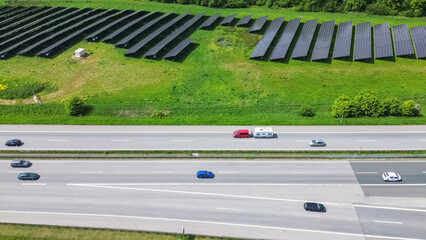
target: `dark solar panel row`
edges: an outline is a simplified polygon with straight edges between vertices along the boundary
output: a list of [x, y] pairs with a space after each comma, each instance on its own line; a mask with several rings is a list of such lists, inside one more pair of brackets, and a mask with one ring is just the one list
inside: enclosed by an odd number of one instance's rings
[[220, 13], [213, 15], [206, 20], [203, 24], [201, 24], [199, 28], [201, 29], [205, 29], [210, 28], [215, 21], [221, 16], [221, 13]]
[[368, 59], [372, 58], [371, 37], [371, 24], [370, 22], [367, 22], [363, 23], [357, 24], [356, 30], [355, 45], [354, 60], [359, 60]]
[[391, 36], [389, 23], [385, 23], [383, 24], [379, 24], [374, 26], [374, 36], [375, 54], [375, 58], [377, 59], [382, 58], [393, 57], [393, 46]]
[[419, 27], [414, 27], [410, 28], [417, 55], [418, 58], [426, 58], [426, 26], [417, 26]]
[[24, 25], [30, 22], [36, 21], [38, 19], [50, 14], [53, 12], [60, 10], [60, 8], [56, 7], [54, 8], [42, 8], [38, 13], [32, 14], [18, 21], [14, 21], [14, 22], [7, 25], [2, 28], [0, 28], [0, 34], [4, 34], [11, 31], [14, 31]]
[[[47, 22], [59, 15], [67, 14], [73, 11], [76, 11], [76, 8], [67, 8], [61, 9], [51, 8], [56, 10], [53, 12], [49, 12], [50, 14], [32, 21], [20, 27], [10, 31], [1, 35], [0, 36], [0, 42], [7, 38], [13, 38], [25, 32], [26, 32], [27, 34], [28, 30], [27, 29], [31, 27], [30, 31], [29, 32], [34, 32], [38, 30], [40, 26], [44, 26], [42, 24]], [[10, 35], [14, 35], [13, 37]]]
[[350, 22], [346, 22], [340, 23], [338, 29], [334, 47], [333, 58], [338, 58], [349, 57], [351, 53], [352, 36], [353, 28], [353, 21], [348, 21]]
[[10, 17], [2, 21], [0, 21], [0, 28], [3, 28], [7, 26], [12, 22], [12, 23], [18, 21], [19, 21], [31, 14], [33, 14], [39, 12], [43, 10], [43, 8], [31, 7], [30, 9], [29, 7], [27, 11], [26, 11], [20, 12], [22, 13]]
[[181, 52], [185, 49], [192, 43], [194, 39], [185, 39], [176, 46], [169, 52], [164, 56], [164, 60], [165, 59], [173, 60], [178, 57]]
[[[81, 25], [96, 19], [103, 16], [103, 15], [107, 13], [107, 11], [100, 11], [99, 9], [95, 9], [85, 14], [79, 15], [79, 16], [72, 19], [76, 20], [80, 19], [84, 15], [84, 16], [89, 15], [90, 17], [84, 19], [80, 21], [75, 22], [70, 26], [63, 29], [48, 36], [34, 44], [31, 45], [23, 50], [19, 51], [18, 54], [20, 55], [24, 55], [30, 53], [34, 50], [37, 50], [40, 46], [41, 48], [43, 44], [56, 38], [63, 34], [66, 34], [73, 29], [81, 26]], [[94, 13], [96, 15], [90, 16], [90, 15], [90, 13]], [[59, 24], [54, 27], [58, 28]]]
[[290, 46], [295, 35], [299, 27], [302, 18], [296, 18], [298, 19], [293, 19], [289, 21], [284, 30], [277, 44], [270, 57], [270, 60], [279, 60], [284, 59]]
[[142, 14], [145, 12], [143, 11], [139, 11], [137, 12], [131, 12], [128, 14], [106, 25], [94, 32], [85, 37], [85, 40], [90, 41], [97, 41], [101, 36], [101, 35], [105, 33], [109, 30], [115, 26], [132, 17], [136, 15]]
[[72, 33], [69, 33], [66, 37], [61, 39], [53, 44], [42, 50], [36, 54], [37, 56], [46, 57], [50, 57], [57, 49], [85, 33], [95, 28], [109, 20], [112, 19], [116, 18], [116, 17], [124, 14], [124, 11], [119, 11], [121, 12], [117, 12], [110, 15], [105, 14], [102, 18], [91, 24], [76, 31]]
[[414, 51], [412, 43], [410, 34], [408, 28], [406, 24], [401, 25], [393, 26], [392, 27], [393, 33], [395, 46], [396, 56], [402, 56], [413, 55]]
[[[139, 36], [146, 31], [151, 28], [156, 24], [163, 20], [168, 18], [168, 17], [172, 16], [172, 13], [168, 13], [160, 16], [147, 23], [121, 40], [117, 43], [114, 45], [117, 47], [126, 48], [130, 45], [131, 41]], [[151, 13], [145, 16], [148, 18], [154, 13]]]
[[2, 21], [12, 17], [16, 15], [29, 10], [29, 8], [20, 7], [16, 7], [12, 9], [10, 10], [12, 11], [9, 11], [1, 16], [0, 17], [0, 21]]
[[234, 20], [237, 15], [238, 14], [232, 14], [234, 15], [230, 15], [226, 17], [225, 18], [220, 24], [220, 25], [224, 26], [228, 26], [231, 25], [233, 20]]
[[246, 16], [242, 18], [237, 22], [236, 26], [243, 26], [247, 25], [250, 21], [252, 19], [253, 15], [248, 15], [250, 16]]
[[[28, 29], [28, 30], [18, 35], [8, 39], [0, 44], [0, 46], [10, 46], [14, 44], [19, 43], [19, 41], [24, 41], [21, 43], [25, 43], [43, 34], [58, 28], [58, 26], [57, 25], [59, 25], [59, 27], [63, 26], [76, 18], [78, 18], [81, 16], [76, 16], [74, 15], [80, 14], [82, 15], [88, 12], [89, 8], [85, 8], [83, 9], [72, 9], [72, 11], [65, 14], [60, 17], [55, 17], [54, 19], [36, 27]], [[63, 22], [60, 21], [62, 21], [68, 19], [68, 18], [72, 18], [70, 20]], [[36, 35], [32, 35], [32, 34], [36, 33]], [[57, 24], [58, 22], [62, 22], [61, 23]]]
[[20, 6], [18, 7], [11, 7], [7, 6], [9, 7], [5, 7], [4, 11], [3, 9], [2, 12], [0, 14], [0, 18], [1, 18], [7, 14], [8, 14], [18, 8], [24, 8]]
[[161, 41], [148, 51], [144, 56], [144, 57], [157, 58], [157, 56], [161, 50], [162, 50], [173, 41], [190, 28], [200, 20], [200, 19], [206, 14], [202, 13], [197, 15], [191, 19], [182, 26]]
[[318, 21], [318, 19], [314, 19], [306, 22], [305, 23], [302, 30], [295, 47], [292, 54], [291, 58], [303, 58], [307, 56], [313, 37], [315, 33]]
[[[132, 21], [121, 27], [115, 31], [106, 36], [102, 41], [105, 42], [109, 43], [113, 43], [119, 35], [136, 25], [141, 23], [147, 16], [147, 15], [144, 15]], [[153, 12], [148, 15], [150, 16], [152, 16], [154, 14], [156, 14], [156, 12]]]
[[175, 18], [158, 29], [146, 37], [136, 44], [125, 53], [126, 56], [130, 56], [137, 53], [138, 52], [149, 43], [154, 39], [156, 38], [162, 33], [170, 28], [189, 15], [189, 13], [184, 13]]
[[11, 8], [8, 6], [1, 6], [0, 9], [0, 17], [3, 13], [4, 15], [4, 12], [9, 11], [7, 10]]
[[255, 48], [250, 57], [250, 59], [253, 59], [258, 58], [262, 59], [264, 58], [267, 51], [275, 37], [282, 25], [284, 21], [285, 17], [280, 17], [282, 18], [278, 18], [274, 19], [267, 29], [264, 35]]
[[331, 20], [333, 21], [329, 21], [322, 23], [312, 55], [312, 60], [319, 60], [328, 59], [329, 54], [330, 52], [330, 48], [334, 32], [335, 26], [335, 20]]
[[269, 17], [270, 16], [263, 16], [265, 17], [261, 17], [257, 19], [256, 20], [252, 26], [251, 27], [249, 31], [251, 33], [253, 33], [259, 31], [263, 28], [267, 21]]

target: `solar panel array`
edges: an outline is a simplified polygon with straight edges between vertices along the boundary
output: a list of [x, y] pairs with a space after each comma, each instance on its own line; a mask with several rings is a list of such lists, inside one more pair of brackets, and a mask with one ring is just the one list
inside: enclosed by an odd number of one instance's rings
[[284, 30], [284, 31], [281, 36], [270, 57], [270, 60], [279, 60], [284, 59], [290, 46], [295, 35], [297, 31], [301, 21], [301, 18], [296, 18], [298, 19], [293, 19], [289, 21]]
[[275, 37], [282, 25], [285, 17], [280, 17], [282, 18], [278, 18], [274, 19], [266, 31], [264, 35], [252, 53], [250, 57], [252, 59], [258, 58], [262, 59], [264, 58], [267, 51]]
[[251, 27], [249, 31], [251, 33], [253, 33], [261, 30], [265, 25], [269, 17], [270, 16], [263, 16], [265, 17], [261, 17], [257, 19], [256, 20], [252, 26]]
[[[51, 7], [18, 7], [2, 6], [0, 10], [0, 59], [6, 59], [17, 55], [52, 57], [57, 53], [84, 39], [91, 41], [102, 41], [108, 43], [115, 43], [117, 47], [129, 48], [125, 55], [132, 57], [142, 56], [146, 58], [177, 60], [182, 54], [195, 39], [185, 39], [198, 29], [210, 29], [221, 17], [220, 13], [207, 17], [201, 14], [195, 16], [188, 13], [181, 14], [125, 10], [108, 10], [102, 9]], [[283, 27], [284, 17], [275, 19], [270, 23], [261, 39], [250, 56], [251, 59], [266, 59], [268, 51], [272, 50], [269, 61], [285, 59], [288, 54], [293, 58], [307, 58], [310, 47], [314, 45], [311, 61], [328, 59], [333, 41], [335, 21], [324, 22], [319, 29], [318, 36], [315, 37], [318, 19], [305, 22], [299, 36], [295, 38], [301, 22], [301, 18], [291, 20]], [[379, 59], [393, 57], [393, 47], [397, 56], [417, 55], [418, 58], [426, 58], [426, 26], [412, 27], [411, 34], [406, 24], [392, 27], [392, 34], [389, 23], [374, 25], [374, 35], [375, 57]], [[354, 60], [372, 59], [372, 39], [371, 23], [357, 24], [354, 42]], [[333, 58], [344, 58], [350, 60], [352, 46], [353, 22], [339, 23], [333, 50]], [[248, 31], [251, 33], [261, 32], [267, 25], [269, 16], [265, 16], [256, 19]], [[233, 26], [237, 13], [224, 18], [219, 24], [226, 26]], [[252, 15], [242, 17], [235, 25], [246, 27], [252, 22]], [[291, 50], [291, 44], [295, 44], [295, 48]], [[283, 30], [281, 36], [276, 35]]]
[[206, 29], [210, 28], [213, 24], [221, 15], [221, 13], [220, 13], [213, 15], [206, 20], [203, 24], [201, 24], [199, 28], [202, 29]]
[[230, 15], [228, 16], [224, 19], [223, 20], [220, 24], [220, 25], [224, 26], [228, 26], [232, 24], [233, 20], [236, 18], [237, 14], [232, 14], [234, 15]]
[[413, 55], [414, 53], [413, 45], [412, 44], [410, 34], [408, 28], [406, 24], [401, 25], [393, 26], [392, 27], [393, 33], [395, 46], [396, 56], [402, 56]]
[[242, 18], [237, 22], [236, 26], [244, 26], [248, 24], [249, 24], [250, 20], [252, 19], [253, 15], [248, 15], [250, 16], [246, 16]]
[[338, 29], [334, 47], [333, 58], [340, 58], [349, 57], [351, 53], [351, 42], [352, 40], [353, 22], [351, 21], [347, 22], [340, 23]]
[[385, 23], [383, 24], [375, 25], [374, 28], [374, 32], [375, 58], [382, 58], [393, 57], [393, 48], [391, 36], [389, 23]]
[[305, 22], [305, 23], [302, 30], [291, 57], [294, 58], [302, 58], [307, 57], [310, 46], [317, 26], [318, 20], [319, 19], [315, 19]]
[[312, 56], [312, 60], [317, 60], [328, 59], [329, 54], [330, 52], [330, 48], [335, 27], [335, 20], [334, 20], [322, 23], [313, 52]]
[[419, 27], [414, 27], [410, 28], [413, 39], [414, 45], [415, 45], [415, 49], [417, 53], [417, 57], [420, 58], [426, 58], [426, 26], [417, 26]]
[[359, 60], [370, 59], [372, 58], [372, 54], [371, 41], [372, 41], [371, 34], [371, 24], [370, 22], [367, 22], [363, 23], [357, 24], [356, 30], [355, 45], [354, 60]]

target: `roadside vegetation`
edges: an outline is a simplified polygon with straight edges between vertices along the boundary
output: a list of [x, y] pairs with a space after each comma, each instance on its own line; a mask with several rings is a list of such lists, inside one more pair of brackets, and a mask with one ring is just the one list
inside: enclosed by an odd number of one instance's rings
[[[46, 84], [35, 93], [42, 98], [43, 105], [35, 104], [32, 96], [20, 97], [3, 94], [5, 90], [0, 90], [0, 123], [17, 124], [142, 124], [180, 125], [187, 124], [250, 125], [293, 125], [426, 124], [426, 86], [425, 82], [426, 70], [426, 61], [400, 57], [395, 61], [377, 60], [372, 63], [333, 60], [332, 63], [310, 62], [291, 60], [287, 63], [266, 62], [250, 60], [249, 56], [262, 36], [255, 34], [249, 34], [246, 28], [217, 27], [214, 31], [198, 30], [191, 36], [199, 46], [182, 62], [159, 61], [124, 57], [125, 49], [115, 48], [112, 44], [80, 42], [53, 59], [18, 57], [0, 61], [0, 82], [27, 81]], [[415, 18], [369, 15], [362, 13], [331, 13], [297, 12], [293, 10], [252, 7], [240, 9], [215, 9], [192, 5], [169, 4], [145, 1], [120, 0], [114, 1], [102, 0], [94, 1], [76, 0], [64, 1], [48, 0], [26, 1], [3, 1], [9, 5], [71, 6], [78, 7], [127, 9], [183, 13], [189, 11], [193, 14], [204, 12], [208, 15], [221, 12], [223, 16], [239, 12], [238, 17], [254, 14], [254, 18], [270, 15], [270, 19], [286, 15], [286, 20], [301, 17], [303, 21], [319, 18], [320, 22], [334, 20], [338, 23], [353, 20], [354, 24], [371, 21], [373, 25], [388, 22], [392, 25], [406, 24], [410, 27], [426, 25], [426, 18]], [[396, 98], [402, 103], [412, 100], [421, 107], [417, 117], [386, 116], [382, 117], [335, 118], [332, 114], [332, 106], [336, 98], [344, 94], [354, 96], [365, 88], [376, 92], [379, 99]], [[90, 55], [87, 59], [76, 61], [70, 58], [76, 48], [85, 48]], [[75, 96], [79, 99], [78, 104], [85, 110], [72, 115], [67, 105]]]
[[143, 232], [134, 231], [114, 230], [92, 229], [82, 228], [47, 226], [31, 225], [9, 224], [0, 224], [0, 240], [53, 240], [57, 239], [66, 240], [102, 240], [106, 239], [125, 240], [232, 240], [229, 238], [219, 238], [200, 236], [173, 234], [167, 234]]

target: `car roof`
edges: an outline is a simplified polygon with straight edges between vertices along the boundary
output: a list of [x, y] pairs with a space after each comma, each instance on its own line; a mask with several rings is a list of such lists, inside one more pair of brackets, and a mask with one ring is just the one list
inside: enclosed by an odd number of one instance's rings
[[238, 131], [238, 133], [249, 133], [249, 130], [245, 129], [240, 129], [236, 131]]
[[394, 172], [385, 172], [391, 177], [397, 177], [397, 174]]

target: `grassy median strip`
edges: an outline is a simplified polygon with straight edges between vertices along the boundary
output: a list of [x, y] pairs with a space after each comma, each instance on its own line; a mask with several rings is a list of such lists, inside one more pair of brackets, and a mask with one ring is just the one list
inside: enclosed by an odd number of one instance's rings
[[119, 230], [92, 229], [86, 228], [63, 227], [49, 226], [29, 225], [11, 224], [0, 224], [0, 240], [58, 240], [56, 239], [65, 240], [77, 239], [80, 240], [232, 240], [229, 238], [218, 238], [201, 236], [155, 233]]

